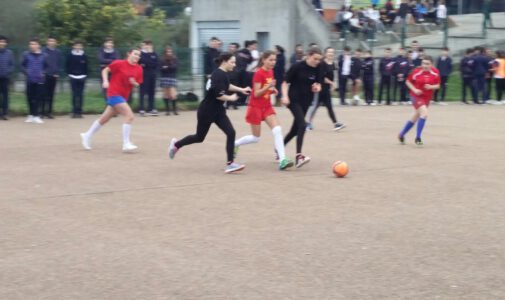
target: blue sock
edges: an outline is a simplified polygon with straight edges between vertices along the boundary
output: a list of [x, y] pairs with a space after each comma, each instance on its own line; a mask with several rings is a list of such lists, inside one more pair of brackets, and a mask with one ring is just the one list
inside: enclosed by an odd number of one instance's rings
[[417, 122], [417, 133], [416, 138], [419, 139], [421, 138], [421, 135], [426, 121], [427, 120], [423, 118], [419, 118]]
[[400, 133], [400, 136], [403, 137], [404, 137], [407, 132], [414, 126], [414, 123], [413, 122], [409, 120], [405, 125], [403, 129]]

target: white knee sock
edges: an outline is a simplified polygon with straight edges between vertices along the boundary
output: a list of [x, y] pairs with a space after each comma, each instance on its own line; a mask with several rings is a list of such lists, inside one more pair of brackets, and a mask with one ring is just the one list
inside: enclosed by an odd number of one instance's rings
[[235, 141], [235, 146], [240, 146], [248, 144], [257, 143], [259, 142], [260, 138], [253, 135], [247, 135]]
[[130, 140], [131, 124], [123, 124], [122, 128], [123, 138], [123, 144], [127, 144], [131, 143]]
[[95, 120], [90, 127], [86, 133], [85, 133], [88, 138], [92, 137], [102, 126], [99, 122], [98, 120]]
[[274, 137], [274, 139], [275, 149], [276, 149], [279, 156], [280, 161], [281, 160], [285, 159], [285, 149], [281, 126], [277, 126], [272, 129], [272, 133]]

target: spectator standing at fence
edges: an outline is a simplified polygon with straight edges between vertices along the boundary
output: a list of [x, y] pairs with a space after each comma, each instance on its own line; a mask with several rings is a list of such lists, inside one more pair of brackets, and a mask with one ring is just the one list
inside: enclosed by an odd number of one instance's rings
[[[435, 97], [434, 95], [435, 102], [442, 105], [447, 105], [444, 103], [446, 94], [447, 85], [449, 77], [453, 70], [452, 59], [449, 55], [449, 48], [442, 48], [441, 56], [437, 59], [436, 68], [439, 70], [441, 83], [440, 85], [440, 89], [435, 91]], [[439, 90], [441, 95], [439, 99]]]
[[155, 104], [156, 80], [156, 75], [159, 70], [159, 60], [158, 56], [154, 50], [153, 44], [151, 40], [144, 40], [139, 63], [143, 69], [143, 81], [140, 87], [139, 112], [140, 116], [145, 116], [146, 110], [145, 112], [144, 97], [148, 96], [147, 97], [148, 102], [147, 105], [147, 111], [149, 115], [154, 116], [158, 115]]
[[290, 59], [290, 66], [293, 65], [298, 62], [302, 61], [304, 56], [304, 52], [303, 45], [301, 44], [297, 44], [295, 47], [294, 53], [292, 55]]
[[209, 41], [208, 47], [206, 47], [204, 54], [204, 72], [205, 76], [204, 81], [204, 88], [207, 81], [210, 77], [213, 71], [215, 71], [218, 67], [215, 62], [216, 58], [218, 57], [220, 53], [219, 48], [219, 39], [216, 37], [212, 37]]
[[70, 79], [71, 88], [72, 92], [72, 118], [82, 118], [82, 110], [84, 99], [84, 93], [85, 85], [88, 73], [88, 59], [83, 49], [83, 44], [80, 40], [75, 40], [71, 51], [67, 58], [67, 66], [66, 70], [68, 75]]
[[321, 0], [312, 0], [312, 3], [316, 11], [323, 16], [324, 14], [324, 9], [323, 11]]
[[486, 79], [486, 85], [485, 100], [488, 101], [491, 99], [492, 86], [493, 80], [493, 63], [495, 58], [494, 55], [495, 54], [491, 49], [487, 48], [485, 54], [488, 59], [488, 70], [485, 77]]
[[501, 102], [503, 98], [502, 99], [503, 94], [505, 91], [505, 52], [501, 50], [500, 51], [496, 51], [496, 58], [493, 62], [493, 68], [496, 90], [496, 100], [500, 102]]
[[170, 106], [171, 104], [174, 115], [178, 115], [176, 102], [177, 100], [177, 71], [179, 63], [177, 57], [175, 56], [171, 47], [167, 46], [160, 62], [160, 70], [161, 76], [160, 81], [160, 85], [163, 90], [163, 100], [165, 104], [166, 111], [165, 115], [170, 115]]
[[343, 48], [343, 52], [338, 58], [338, 73], [339, 87], [340, 105], [349, 105], [346, 101], [347, 83], [350, 78], [351, 80], [351, 73], [352, 57], [350, 51], [352, 50], [347, 46]]
[[471, 95], [473, 95], [473, 79], [474, 81], [473, 72], [473, 65], [474, 61], [473, 56], [474, 49], [467, 49], [465, 55], [460, 62], [460, 71], [462, 78], [462, 103], [468, 104], [466, 98], [467, 94], [467, 90], [470, 90]]
[[[473, 97], [474, 103], [483, 104], [487, 102], [486, 95], [486, 80], [485, 76], [488, 71], [489, 67], [489, 58], [485, 54], [485, 49], [481, 47], [475, 48], [475, 53], [473, 57], [473, 68], [472, 72], [474, 80], [473, 83]], [[479, 100], [480, 93], [482, 96], [482, 101]]]
[[407, 90], [406, 83], [406, 79], [410, 71], [410, 63], [408, 59], [404, 48], [399, 48], [398, 55], [395, 59], [395, 65], [393, 71], [394, 80], [393, 97], [393, 101], [396, 102], [397, 100], [396, 96], [397, 94], [397, 90], [399, 90], [400, 95], [399, 99], [401, 104], [406, 104]]
[[379, 88], [379, 92], [378, 101], [379, 105], [382, 103], [383, 91], [386, 90], [386, 104], [389, 105], [391, 104], [391, 81], [393, 70], [395, 63], [394, 59], [391, 56], [391, 48], [386, 48], [384, 52], [384, 57], [380, 61], [379, 68], [379, 72], [381, 76]]
[[364, 51], [364, 58], [362, 62], [362, 72], [363, 84], [364, 94], [365, 100], [367, 105], [377, 105], [373, 102], [374, 100], [374, 84], [375, 86], [374, 74], [375, 66], [374, 59], [370, 50]]
[[59, 77], [62, 72], [63, 63], [63, 59], [61, 51], [57, 47], [57, 42], [56, 38], [50, 36], [47, 40], [46, 47], [43, 48], [42, 52], [44, 53], [47, 65], [45, 77], [45, 94], [42, 99], [41, 108], [41, 115], [46, 118], [53, 119], [53, 107], [55, 91], [57, 83]]
[[[108, 37], [107, 37], [104, 42], [103, 47], [99, 50], [98, 55], [98, 59], [100, 67], [99, 69], [100, 73], [109, 65], [115, 60], [116, 60], [120, 59], [120, 55], [118, 51], [114, 48], [114, 42], [112, 38]], [[103, 88], [103, 94], [106, 102], [107, 97], [106, 95], [107, 91]], [[102, 79], [100, 78], [102, 85], [103, 85]]]
[[8, 43], [7, 37], [0, 35], [0, 120], [8, 120], [9, 96], [9, 81], [15, 67], [14, 56], [11, 50], [6, 48]]
[[26, 77], [26, 92], [29, 108], [29, 114], [25, 122], [30, 123], [42, 124], [43, 122], [40, 117], [40, 110], [43, 99], [45, 93], [44, 90], [45, 70], [47, 66], [45, 56], [41, 50], [40, 41], [36, 38], [32, 38], [29, 43], [29, 51], [25, 52], [22, 57], [21, 68]]
[[447, 8], [445, 4], [445, 0], [440, 0], [437, 7], [436, 14], [437, 19], [437, 23], [439, 26], [443, 26], [440, 28], [443, 30], [446, 25], [447, 19]]
[[273, 70], [274, 74], [274, 78], [276, 81], [276, 88], [278, 92], [276, 96], [277, 102], [279, 102], [282, 97], [282, 91], [281, 87], [282, 83], [284, 80], [286, 69], [286, 64], [285, 49], [281, 46], [276, 44], [275, 48], [276, 58], [276, 62], [275, 66]]

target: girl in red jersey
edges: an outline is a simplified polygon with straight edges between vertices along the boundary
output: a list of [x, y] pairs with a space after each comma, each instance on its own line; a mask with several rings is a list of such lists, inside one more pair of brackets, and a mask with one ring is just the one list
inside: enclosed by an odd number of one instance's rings
[[294, 165], [294, 162], [286, 158], [282, 130], [276, 117], [276, 113], [271, 104], [271, 96], [279, 94], [276, 88], [276, 81], [274, 78], [273, 69], [276, 63], [276, 54], [272, 51], [265, 51], [261, 57], [257, 70], [254, 75], [253, 82], [253, 87], [246, 115], [246, 120], [251, 126], [252, 135], [245, 136], [235, 141], [235, 155], [240, 146], [258, 142], [261, 134], [261, 122], [265, 121], [271, 129], [274, 137], [274, 142], [276, 151], [279, 157], [279, 169], [284, 170]]
[[410, 89], [410, 93], [415, 112], [411, 120], [408, 121], [403, 129], [398, 136], [400, 143], [404, 144], [404, 136], [413, 126], [417, 121], [417, 133], [415, 141], [416, 145], [424, 145], [421, 139], [421, 135], [428, 115], [428, 107], [433, 95], [433, 91], [440, 88], [440, 77], [438, 69], [434, 68], [432, 58], [429, 56], [425, 56], [422, 61], [422, 65], [411, 72], [406, 82], [406, 86]]
[[[124, 123], [122, 127], [123, 139], [123, 151], [126, 152], [136, 150], [138, 147], [133, 144], [130, 140], [131, 124], [134, 118], [134, 115], [130, 107], [126, 102], [133, 88], [138, 86], [142, 83], [143, 77], [143, 72], [142, 68], [138, 63], [140, 56], [140, 49], [133, 49], [128, 52], [127, 60], [115, 60], [107, 67], [102, 70], [103, 88], [107, 90], [107, 107], [99, 119], [94, 122], [86, 133], [81, 133], [81, 139], [83, 147], [87, 150], [91, 150], [91, 139], [94, 134], [115, 115], [119, 114], [124, 117]], [[109, 81], [109, 73], [111, 73], [110, 84]]]

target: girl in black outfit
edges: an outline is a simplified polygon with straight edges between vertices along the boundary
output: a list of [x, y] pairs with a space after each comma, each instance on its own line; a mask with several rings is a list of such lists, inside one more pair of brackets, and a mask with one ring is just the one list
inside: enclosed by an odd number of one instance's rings
[[174, 56], [173, 51], [171, 47], [166, 47], [163, 57], [160, 63], [160, 72], [161, 74], [160, 85], [163, 90], [163, 100], [165, 104], [166, 111], [166, 115], [170, 115], [170, 107], [169, 102], [171, 102], [174, 114], [174, 115], [178, 115], [176, 104], [177, 92], [176, 90], [177, 86], [177, 80], [176, 78], [178, 66], [178, 59]]
[[319, 97], [316, 97], [314, 101], [307, 114], [308, 122], [307, 128], [313, 129], [313, 125], [312, 123], [315, 116], [316, 111], [320, 104], [322, 104], [327, 108], [329, 116], [334, 126], [333, 130], [337, 131], [344, 128], [346, 126], [343, 124], [338, 122], [335, 115], [332, 104], [331, 94], [331, 90], [336, 88], [336, 85], [334, 73], [336, 69], [334, 61], [335, 57], [335, 49], [331, 47], [327, 47], [324, 52], [324, 61], [320, 64], [320, 68], [322, 72], [324, 81], [321, 88], [321, 92], [319, 93]]
[[309, 162], [310, 158], [302, 154], [303, 139], [306, 129], [305, 116], [314, 97], [314, 93], [321, 92], [321, 85], [323, 77], [322, 73], [318, 67], [322, 59], [322, 54], [320, 49], [313, 47], [307, 53], [306, 59], [291, 66], [287, 73], [284, 81], [282, 85], [282, 103], [287, 106], [294, 116], [293, 124], [290, 131], [285, 137], [284, 142], [286, 145], [292, 138], [297, 137], [296, 153], [296, 167], [298, 168]]
[[172, 138], [169, 148], [169, 155], [172, 160], [179, 149], [190, 144], [203, 142], [212, 124], [215, 123], [227, 136], [226, 148], [227, 154], [227, 164], [225, 168], [225, 173], [233, 173], [244, 169], [245, 165], [239, 164], [234, 162], [234, 153], [235, 131], [227, 115], [224, 106], [224, 102], [229, 101], [237, 101], [238, 97], [237, 94], [227, 95], [227, 91], [235, 92], [239, 92], [246, 95], [251, 91], [250, 87], [242, 88], [230, 84], [227, 72], [232, 71], [235, 66], [235, 56], [229, 53], [223, 53], [218, 58], [215, 63], [220, 66], [212, 74], [206, 86], [206, 96], [199, 106], [197, 114], [197, 129], [196, 134], [187, 136], [178, 142], [176, 138]]

